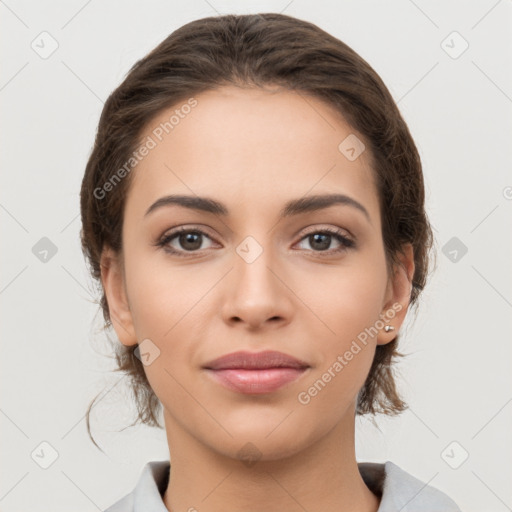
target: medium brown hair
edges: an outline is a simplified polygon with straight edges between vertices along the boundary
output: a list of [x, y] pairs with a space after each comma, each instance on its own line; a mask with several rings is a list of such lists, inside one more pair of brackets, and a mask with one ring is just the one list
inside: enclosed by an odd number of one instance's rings
[[[267, 13], [209, 17], [190, 22], [175, 31], [147, 55], [133, 65], [125, 79], [109, 96], [102, 111], [93, 148], [86, 167], [81, 189], [82, 249], [100, 289], [105, 328], [111, 325], [108, 303], [101, 283], [100, 256], [106, 245], [119, 252], [122, 247], [123, 210], [131, 181], [130, 172], [107, 194], [95, 193], [122, 168], [139, 145], [144, 128], [162, 111], [203, 92], [227, 85], [242, 87], [278, 86], [321, 99], [342, 116], [351, 127], [361, 135], [372, 159], [374, 176], [377, 184], [387, 267], [390, 273], [399, 262], [397, 256], [406, 242], [413, 245], [415, 269], [410, 300], [413, 306], [426, 283], [429, 264], [429, 252], [434, 242], [431, 228], [424, 209], [424, 185], [420, 157], [409, 130], [385, 84], [369, 64], [347, 45], [311, 23], [282, 14]], [[377, 346], [372, 366], [357, 401], [356, 414], [397, 414], [407, 407], [395, 388], [392, 365], [398, 353], [399, 334], [391, 343]], [[163, 428], [158, 421], [161, 404], [149, 384], [142, 363], [134, 354], [134, 347], [127, 347], [118, 342], [113, 347], [118, 370], [128, 376], [139, 416], [134, 421]], [[87, 410], [87, 427], [90, 436], [89, 416], [97, 396]]]

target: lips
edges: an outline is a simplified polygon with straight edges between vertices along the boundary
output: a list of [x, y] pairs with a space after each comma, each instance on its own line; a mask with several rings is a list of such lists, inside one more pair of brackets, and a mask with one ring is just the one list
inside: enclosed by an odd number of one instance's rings
[[244, 351], [239, 351], [218, 358], [208, 363], [203, 367], [214, 381], [233, 391], [250, 394], [257, 394], [270, 393], [276, 391], [285, 385], [299, 378], [310, 366], [305, 362], [281, 352], [273, 351], [267, 351], [256, 353]]
[[218, 358], [203, 366], [208, 369], [217, 370], [238, 368], [239, 369], [257, 369], [280, 368], [305, 368], [310, 365], [298, 359], [281, 352], [273, 351], [267, 351], [255, 353], [244, 351], [239, 351]]

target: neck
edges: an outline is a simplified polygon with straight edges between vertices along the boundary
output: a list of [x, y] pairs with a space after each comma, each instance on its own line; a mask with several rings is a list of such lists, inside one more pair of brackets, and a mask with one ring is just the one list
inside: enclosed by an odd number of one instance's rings
[[199, 510], [203, 512], [230, 512], [256, 509], [268, 512], [318, 510], [325, 512], [377, 512], [380, 500], [366, 485], [359, 472], [355, 456], [354, 427], [354, 414], [350, 415], [316, 443], [297, 453], [275, 460], [268, 460], [263, 456], [257, 461], [250, 463], [224, 455], [201, 443], [186, 432], [165, 411], [165, 421], [169, 446], [172, 452], [170, 478], [164, 497], [164, 505], [171, 512]]

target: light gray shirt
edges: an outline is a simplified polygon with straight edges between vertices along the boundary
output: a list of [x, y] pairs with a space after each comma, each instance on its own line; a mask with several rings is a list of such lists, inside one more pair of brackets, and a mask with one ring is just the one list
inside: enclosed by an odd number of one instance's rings
[[[377, 512], [461, 512], [459, 508], [454, 501], [441, 491], [424, 483], [391, 462], [382, 463], [358, 463], [360, 473], [367, 486], [376, 494], [382, 498]], [[170, 461], [153, 461], [147, 463], [142, 470], [134, 490], [108, 508], [105, 512], [168, 512], [163, 502], [163, 495], [168, 485], [170, 470]]]

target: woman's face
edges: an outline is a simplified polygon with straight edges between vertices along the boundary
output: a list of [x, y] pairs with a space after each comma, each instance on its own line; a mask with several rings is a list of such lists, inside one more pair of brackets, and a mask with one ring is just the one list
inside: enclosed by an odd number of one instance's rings
[[[354, 132], [329, 106], [314, 98], [281, 89], [274, 92], [226, 87], [205, 93], [161, 113], [148, 126], [142, 138], [149, 149], [134, 170], [125, 208], [123, 229], [124, 275], [105, 252], [103, 279], [116, 332], [124, 345], [139, 343], [148, 380], [163, 406], [169, 440], [193, 439], [221, 454], [242, 459], [249, 441], [262, 459], [271, 460], [306, 449], [336, 427], [352, 429], [356, 397], [369, 372], [377, 343], [392, 341], [406, 312], [411, 285], [406, 277], [388, 281], [377, 192], [370, 166], [369, 151], [362, 150]], [[232, 363], [232, 368], [211, 364], [216, 358], [241, 351], [252, 353], [275, 350], [303, 362], [301, 367], [276, 368], [277, 360], [271, 358], [247, 368], [248, 361]], [[163, 199], [169, 196], [187, 196], [188, 206]], [[381, 318], [397, 328], [395, 332], [384, 333]], [[340, 202], [328, 198], [340, 195]]]

